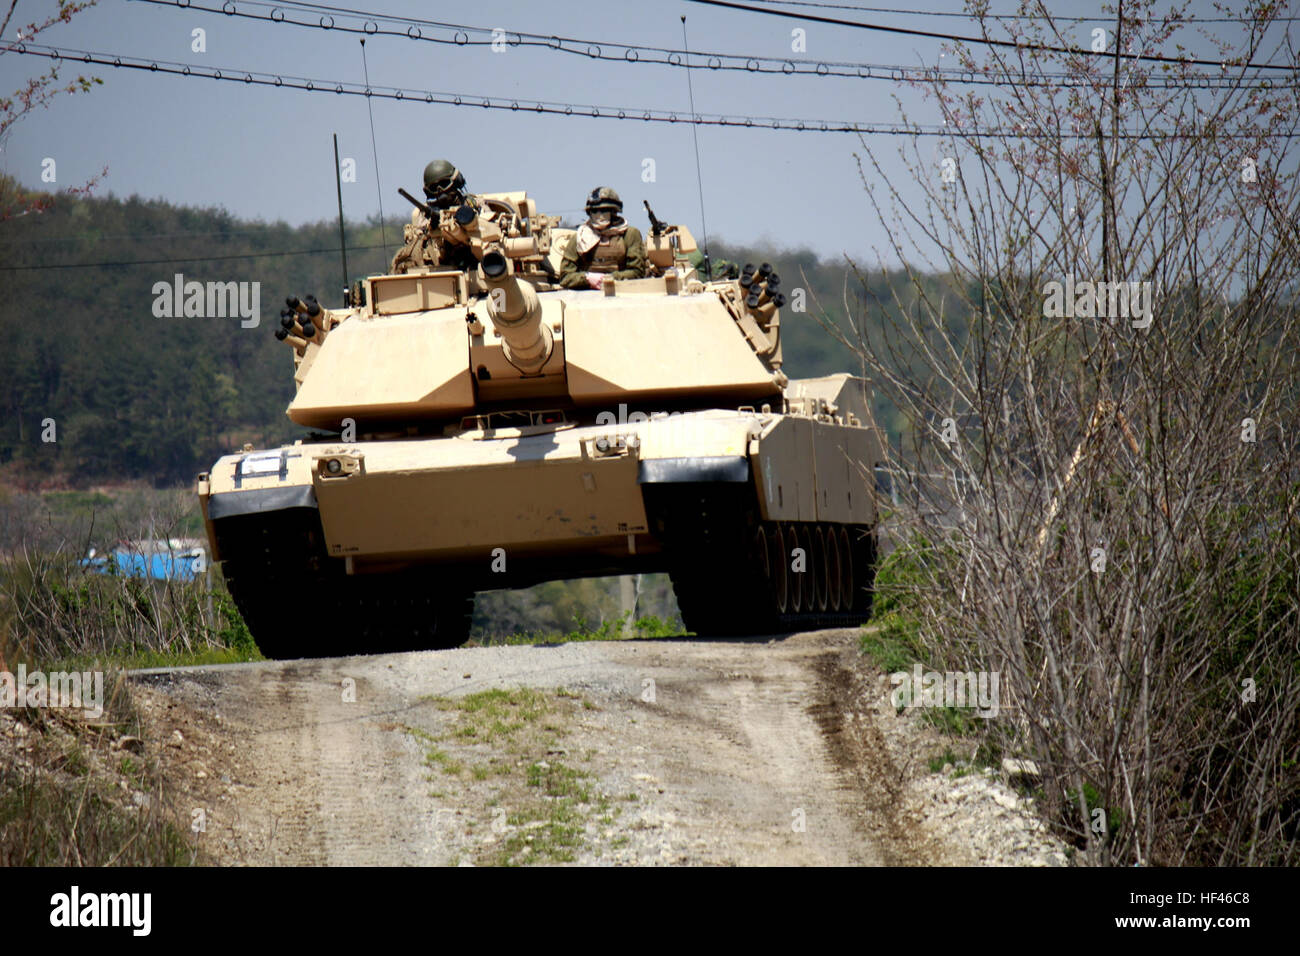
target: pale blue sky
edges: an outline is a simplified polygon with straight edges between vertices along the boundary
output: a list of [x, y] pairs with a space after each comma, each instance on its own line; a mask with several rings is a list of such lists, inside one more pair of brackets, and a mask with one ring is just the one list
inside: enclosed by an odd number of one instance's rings
[[[103, 68], [64, 65], [64, 77], [89, 72], [105, 80], [89, 94], [58, 98], [51, 108], [25, 118], [2, 145], [0, 168], [37, 188], [45, 156], [57, 159], [58, 186], [76, 185], [106, 166], [108, 174], [96, 194], [142, 195], [294, 224], [336, 216], [331, 133], [339, 133], [341, 155], [357, 160], [358, 182], [343, 186], [348, 219], [361, 219], [377, 211], [369, 122], [365, 99]], [[699, 204], [690, 127], [374, 100], [374, 114], [385, 213], [407, 215], [398, 185], [418, 194], [420, 169], [437, 155], [456, 162], [475, 191], [527, 189], [545, 212], [574, 214], [593, 185], [612, 185], [622, 194], [633, 222], [644, 226], [641, 199], [649, 199], [661, 218], [685, 222], [699, 234]], [[334, 0], [337, 6], [486, 27], [679, 48], [686, 14], [692, 49], [873, 64], [936, 65], [941, 50], [936, 42], [664, 0], [480, 0], [474, 3]], [[864, 198], [853, 154], [856, 136], [703, 127], [699, 131], [707, 214], [711, 235], [860, 256], [884, 242]], [[50, 45], [226, 68], [361, 82], [364, 77], [358, 36], [125, 0], [107, 0], [40, 38]], [[375, 35], [366, 44], [371, 84], [688, 113], [687, 71], [649, 64], [610, 63], [541, 48], [456, 47]], [[694, 71], [694, 94], [698, 111], [887, 122], [898, 118], [891, 96], [900, 96], [911, 120], [936, 122], [933, 108], [911, 91], [887, 80]], [[967, 34], [969, 20], [805, 7], [810, 13]], [[44, 58], [0, 56], [0, 84], [8, 91], [49, 65]], [[1070, 24], [1067, 39], [1086, 47], [1092, 27], [1102, 22], [1099, 3], [1051, 4], [1081, 17], [1096, 12], [1098, 21]], [[46, 0], [19, 0], [16, 22], [27, 22], [53, 8]], [[791, 53], [792, 29], [806, 29], [806, 53]], [[955, 0], [928, 0], [915, 9], [960, 10]], [[192, 52], [192, 30], [206, 30], [206, 53]], [[643, 161], [655, 160], [657, 181], [642, 182]], [[1008, 0], [992, 4], [996, 12], [1014, 12]], [[836, 0], [844, 5], [872, 6], [869, 0]], [[906, 0], [878, 1], [877, 6], [906, 6]]]

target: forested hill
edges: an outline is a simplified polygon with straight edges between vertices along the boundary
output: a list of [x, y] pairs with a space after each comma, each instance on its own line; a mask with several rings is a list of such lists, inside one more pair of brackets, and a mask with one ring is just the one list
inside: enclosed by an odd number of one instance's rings
[[[284, 295], [314, 293], [327, 305], [340, 305], [341, 269], [337, 220], [297, 227], [239, 219], [220, 209], [198, 209], [138, 198], [79, 199], [58, 196], [47, 210], [0, 221], [4, 295], [0, 296], [0, 474], [16, 482], [83, 482], [144, 478], [160, 484], [187, 482], [223, 452], [249, 441], [261, 447], [302, 434], [283, 414], [293, 392], [289, 350], [272, 339]], [[783, 312], [785, 364], [791, 377], [860, 370], [860, 362], [833, 341], [813, 317], [812, 300], [843, 307], [846, 274], [843, 261], [823, 261], [811, 252], [753, 249], [716, 241], [712, 255], [741, 262], [768, 260], [782, 273], [785, 290], [807, 283], [811, 293], [808, 313]], [[155, 316], [155, 283], [174, 284], [176, 275], [202, 282], [261, 282], [260, 325], [247, 329], [240, 318], [172, 318]], [[347, 224], [348, 268], [353, 277], [382, 270], [400, 238], [400, 225], [389, 223], [385, 247], [378, 224]]]

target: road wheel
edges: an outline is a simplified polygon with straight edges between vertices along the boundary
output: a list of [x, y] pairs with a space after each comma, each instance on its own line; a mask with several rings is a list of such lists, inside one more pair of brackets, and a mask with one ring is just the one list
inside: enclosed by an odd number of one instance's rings
[[229, 517], [215, 523], [222, 567], [229, 590], [262, 655], [274, 659], [316, 657], [456, 647], [467, 639], [474, 594], [439, 572], [426, 571], [355, 577], [346, 574], [342, 561], [327, 556], [316, 511], [294, 508], [283, 512]]
[[802, 575], [802, 613], [807, 614], [816, 611], [818, 591], [818, 573], [816, 544], [812, 524], [802, 523], [798, 525], [799, 547], [803, 550], [805, 570]]
[[853, 551], [850, 545], [850, 535], [848, 529], [842, 525], [837, 528], [838, 549], [840, 554], [841, 566], [840, 586], [841, 590], [841, 609], [846, 612], [851, 612], [854, 608], [855, 582], [855, 565]]
[[839, 612], [842, 608], [842, 558], [839, 540], [838, 526], [831, 525], [826, 527], [824, 540], [827, 559], [827, 575], [828, 609], [834, 612]]
[[[805, 595], [808, 591], [807, 553], [798, 524], [788, 523], [785, 527], [785, 552], [784, 559], [787, 563], [790, 595], [789, 612], [797, 614], [806, 610]], [[801, 553], [796, 556], [796, 551]]]
[[777, 614], [785, 614], [788, 603], [788, 589], [787, 566], [782, 559], [782, 549], [780, 529], [777, 525], [765, 522], [759, 526], [757, 534], [763, 576], [768, 586], [771, 608]]
[[818, 611], [824, 612], [828, 609], [829, 593], [828, 550], [826, 542], [824, 528], [820, 523], [811, 528], [811, 538], [815, 555], [816, 577], [816, 601], [815, 606]]

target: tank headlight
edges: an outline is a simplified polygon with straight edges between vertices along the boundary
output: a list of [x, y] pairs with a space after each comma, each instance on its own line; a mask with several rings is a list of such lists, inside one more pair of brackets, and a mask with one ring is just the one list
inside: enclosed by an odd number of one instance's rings
[[365, 474], [364, 460], [361, 452], [335, 448], [325, 448], [312, 465], [314, 475], [322, 480], [335, 479], [344, 479]]

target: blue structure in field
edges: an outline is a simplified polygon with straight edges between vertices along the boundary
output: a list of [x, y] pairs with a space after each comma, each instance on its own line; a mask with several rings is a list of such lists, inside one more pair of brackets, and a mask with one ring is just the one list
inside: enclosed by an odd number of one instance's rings
[[156, 541], [128, 542], [126, 546], [105, 554], [97, 554], [93, 551], [80, 562], [82, 566], [95, 572], [164, 581], [191, 582], [202, 576], [206, 570], [206, 551], [201, 544], [182, 543], [181, 547], [173, 547], [171, 542]]

